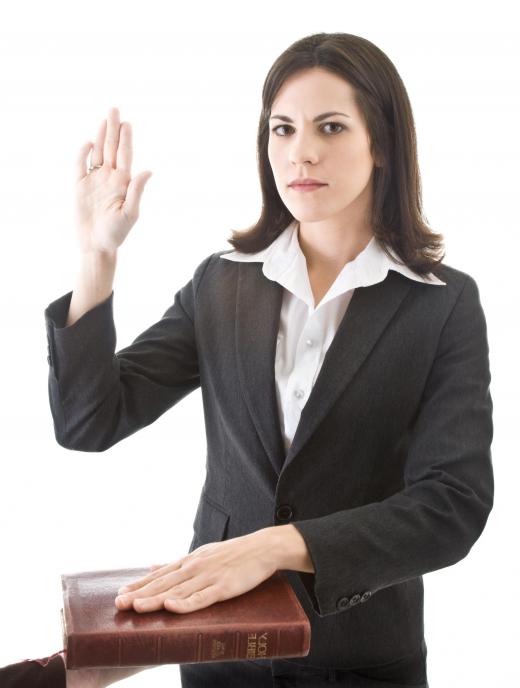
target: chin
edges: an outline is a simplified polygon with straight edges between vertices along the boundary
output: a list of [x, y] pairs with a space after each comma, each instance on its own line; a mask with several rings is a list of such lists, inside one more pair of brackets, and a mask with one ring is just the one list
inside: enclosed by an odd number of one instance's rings
[[291, 207], [295, 204], [288, 205], [286, 204], [287, 209], [298, 222], [310, 223], [324, 221], [335, 215], [333, 210], [315, 207], [302, 208], [301, 205], [298, 207]]

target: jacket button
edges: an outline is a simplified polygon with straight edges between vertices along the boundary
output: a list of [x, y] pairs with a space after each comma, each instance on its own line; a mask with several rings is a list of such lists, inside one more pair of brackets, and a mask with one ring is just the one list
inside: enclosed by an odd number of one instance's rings
[[347, 597], [342, 597], [340, 598], [339, 598], [336, 604], [337, 609], [342, 610], [348, 608], [349, 604], [349, 598]]
[[367, 591], [363, 593], [363, 594], [360, 601], [363, 602], [367, 601], [371, 596], [372, 593], [369, 591]]
[[276, 515], [279, 520], [286, 521], [290, 520], [293, 516], [293, 512], [290, 505], [280, 505], [276, 511]]
[[357, 594], [355, 594], [350, 600], [349, 606], [353, 606], [359, 603], [361, 599], [361, 595]]

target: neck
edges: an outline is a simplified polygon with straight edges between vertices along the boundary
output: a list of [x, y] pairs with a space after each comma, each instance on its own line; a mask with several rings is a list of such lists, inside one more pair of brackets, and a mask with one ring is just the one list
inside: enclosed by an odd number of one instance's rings
[[355, 259], [358, 254], [365, 248], [373, 236], [373, 232], [367, 227], [353, 228], [346, 228], [342, 225], [327, 221], [314, 223], [299, 223], [298, 230], [298, 240], [302, 251], [306, 259], [308, 269], [320, 269], [331, 270], [340, 269], [347, 263]]

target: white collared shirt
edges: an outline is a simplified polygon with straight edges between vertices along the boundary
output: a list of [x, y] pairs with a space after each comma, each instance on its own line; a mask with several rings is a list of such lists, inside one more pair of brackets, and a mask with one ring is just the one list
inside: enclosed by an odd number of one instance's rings
[[328, 348], [346, 311], [356, 287], [370, 286], [384, 280], [390, 268], [409, 278], [434, 285], [446, 285], [431, 273], [424, 277], [388, 257], [374, 236], [355, 259], [346, 263], [327, 292], [316, 307], [308, 275], [306, 259], [301, 249], [298, 238], [299, 221], [293, 220], [279, 236], [266, 248], [255, 253], [248, 254], [235, 250], [220, 256], [225, 259], [246, 262], [263, 262], [263, 275], [284, 287], [275, 360], [275, 374], [278, 410], [286, 451], [292, 442], [301, 414], [316, 380]]

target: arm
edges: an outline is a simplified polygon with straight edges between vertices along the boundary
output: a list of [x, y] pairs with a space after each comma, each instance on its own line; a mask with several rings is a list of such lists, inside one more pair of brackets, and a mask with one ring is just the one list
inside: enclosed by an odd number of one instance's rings
[[72, 291], [51, 303], [45, 310], [45, 315], [49, 352], [49, 366], [48, 391], [56, 439], [61, 446], [82, 451], [103, 451], [141, 428], [150, 424], [168, 409], [200, 385], [199, 371], [194, 323], [197, 287], [212, 256], [208, 256], [197, 268], [192, 279], [175, 294], [174, 302], [166, 311], [160, 320], [143, 332], [128, 346], [115, 353], [116, 334], [113, 316], [113, 292], [104, 300], [83, 314], [71, 326], [65, 327]]
[[441, 333], [436, 356], [426, 383], [420, 407], [411, 435], [404, 477], [405, 489], [384, 500], [306, 520], [295, 521], [292, 525], [303, 535], [316, 573], [299, 573], [317, 614], [324, 617], [344, 610], [337, 606], [338, 600], [370, 591], [372, 595], [381, 589], [453, 564], [465, 557], [482, 532], [493, 504], [494, 484], [490, 449], [493, 433], [486, 323], [475, 281], [468, 276]]

